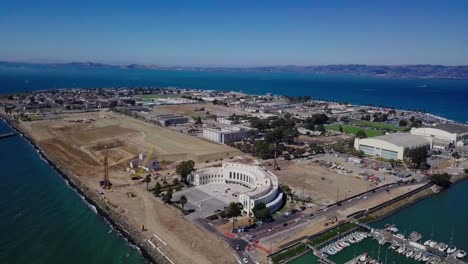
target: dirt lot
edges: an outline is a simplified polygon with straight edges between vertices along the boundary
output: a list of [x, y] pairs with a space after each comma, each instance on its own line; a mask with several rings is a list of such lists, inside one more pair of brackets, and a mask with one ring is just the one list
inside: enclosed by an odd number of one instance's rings
[[[20, 125], [38, 141], [38, 145], [51, 155], [56, 162], [65, 166], [91, 188], [97, 190], [102, 190], [98, 184], [98, 180], [102, 177], [104, 150], [107, 146], [110, 166], [110, 178], [115, 187], [110, 191], [104, 191], [104, 196], [117, 212], [125, 215], [130, 223], [138, 229], [144, 224], [145, 228], [144, 235], [151, 239], [154, 233], [166, 242], [167, 246], [160, 244], [160, 249], [176, 263], [234, 263], [235, 259], [226, 246], [214, 236], [186, 220], [178, 210], [164, 204], [147, 191], [144, 184], [130, 180], [129, 173], [124, 170], [130, 160], [136, 157], [138, 153], [148, 151], [149, 147], [153, 147], [156, 158], [160, 160], [164, 159], [174, 161], [191, 158], [197, 162], [206, 160], [239, 155], [238, 151], [229, 147], [212, 143], [149, 124], [124, 116], [107, 112], [62, 115], [60, 120], [46, 121], [25, 122]], [[133, 193], [137, 197], [129, 198], [128, 193]]]
[[341, 140], [346, 140], [352, 138], [351, 136], [347, 135], [328, 136], [326, 137], [313, 137], [302, 135], [300, 137], [299, 135], [299, 140], [304, 142], [317, 144], [318, 145], [324, 145], [322, 144], [328, 145], [336, 143]]
[[[303, 196], [304, 198], [311, 197], [315, 203], [322, 204], [328, 204], [336, 202], [338, 192], [338, 199], [340, 200], [365, 191], [368, 187], [368, 183], [364, 180], [356, 178], [350, 175], [339, 174], [332, 171], [310, 161], [306, 161], [302, 162], [278, 160], [278, 164], [282, 170], [274, 171], [277, 176], [281, 184], [286, 184], [292, 188], [299, 197]], [[267, 166], [269, 170], [273, 171], [273, 166]]]
[[[239, 115], [246, 114], [241, 108], [221, 106], [222, 105], [198, 104], [188, 104], [184, 105], [163, 105], [154, 107], [154, 112], [160, 114], [165, 114], [169, 113], [182, 115], [191, 117], [192, 116], [204, 116], [207, 110], [211, 114], [219, 116], [229, 116], [233, 114]], [[204, 111], [195, 111], [201, 109], [204, 108]]]

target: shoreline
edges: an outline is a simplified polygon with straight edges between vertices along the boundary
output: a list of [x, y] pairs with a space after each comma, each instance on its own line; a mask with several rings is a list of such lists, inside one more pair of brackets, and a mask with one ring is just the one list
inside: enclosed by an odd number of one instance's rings
[[45, 152], [35, 143], [31, 136], [21, 130], [15, 122], [11, 120], [4, 113], [0, 113], [0, 119], [4, 121], [34, 148], [41, 158], [63, 178], [69, 187], [80, 195], [87, 204], [95, 209], [96, 214], [104, 218], [105, 221], [133, 247], [136, 247], [145, 260], [150, 263], [169, 263], [164, 256], [151, 249], [149, 243], [146, 243], [146, 238], [142, 235], [120, 215], [110, 209], [106, 208], [108, 206], [94, 190], [92, 190], [81, 182], [78, 178], [71, 173], [66, 172], [66, 170], [59, 165]]

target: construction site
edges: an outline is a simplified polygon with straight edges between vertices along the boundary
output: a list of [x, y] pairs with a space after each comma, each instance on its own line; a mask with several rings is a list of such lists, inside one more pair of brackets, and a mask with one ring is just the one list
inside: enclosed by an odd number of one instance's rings
[[22, 122], [18, 125], [24, 133], [29, 135], [57, 166], [65, 168], [89, 189], [95, 190], [110, 209], [124, 218], [126, 222], [140, 232], [169, 262], [178, 263], [236, 263], [233, 255], [223, 253], [227, 247], [216, 237], [200, 229], [182, 216], [182, 212], [164, 203], [149, 192], [158, 182], [164, 186], [176, 180], [175, 167], [180, 161], [191, 160], [204, 165], [208, 162], [242, 156], [241, 152], [227, 146], [215, 144], [125, 116], [107, 111], [85, 113], [63, 114], [59, 119], [30, 122]]

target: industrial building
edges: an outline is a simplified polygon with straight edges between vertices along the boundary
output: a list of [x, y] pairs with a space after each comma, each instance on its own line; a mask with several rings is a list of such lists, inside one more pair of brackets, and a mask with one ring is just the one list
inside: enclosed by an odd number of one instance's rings
[[451, 143], [454, 146], [464, 146], [468, 141], [468, 126], [460, 124], [452, 124], [441, 124], [431, 127], [415, 128], [411, 129], [411, 134], [415, 135], [419, 135], [425, 137], [433, 142], [433, 147], [438, 149], [442, 149], [448, 147]]
[[241, 126], [231, 126], [233, 127], [221, 128], [204, 128], [202, 136], [206, 139], [221, 144], [225, 144], [233, 142], [239, 141], [249, 136], [249, 131], [253, 131], [256, 133], [257, 130], [253, 128]]
[[405, 133], [394, 133], [381, 136], [370, 138], [366, 138], [362, 139], [356, 138], [354, 142], [354, 146], [357, 150], [362, 151], [367, 155], [384, 158], [391, 160], [403, 160], [405, 151], [407, 149], [413, 149], [423, 147], [431, 148], [431, 141], [426, 138], [422, 136]]
[[226, 188], [231, 184], [240, 185], [246, 188], [246, 191], [236, 194], [240, 202], [243, 206], [243, 211], [251, 216], [252, 210], [257, 204], [264, 203], [271, 213], [273, 213], [280, 209], [283, 203], [283, 193], [279, 187], [277, 176], [258, 165], [252, 165], [237, 163], [223, 163], [221, 167], [214, 167], [199, 169], [193, 172], [188, 179], [191, 184], [196, 186], [208, 184], [226, 184]]
[[181, 124], [185, 124], [189, 122], [188, 118], [184, 116], [179, 116], [171, 114], [159, 115], [151, 115], [153, 114], [145, 116], [145, 120], [151, 122], [155, 122], [160, 124], [164, 126], [169, 126]]

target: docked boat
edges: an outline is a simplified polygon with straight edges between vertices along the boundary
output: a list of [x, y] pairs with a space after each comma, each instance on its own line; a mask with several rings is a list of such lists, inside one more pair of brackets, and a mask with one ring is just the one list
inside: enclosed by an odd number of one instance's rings
[[416, 261], [420, 261], [422, 259], [423, 255], [423, 253], [421, 252], [417, 252], [419, 253], [415, 254], [414, 258]]
[[397, 253], [401, 254], [405, 252], [406, 251], [406, 247], [407, 246], [403, 245], [397, 250]]
[[466, 256], [466, 252], [462, 250], [461, 250], [457, 253], [456, 257], [459, 259], [461, 259], [465, 257]]
[[426, 262], [430, 260], [430, 255], [429, 255], [426, 253], [427, 254], [423, 254], [421, 258], [421, 261]]
[[429, 245], [429, 246], [434, 248], [437, 244], [437, 242], [435, 241], [430, 241], [428, 245]]
[[451, 246], [447, 248], [447, 253], [450, 254], [454, 253], [457, 249], [455, 246]]
[[358, 260], [360, 263], [366, 263], [370, 258], [368, 254], [366, 253], [365, 253], [359, 257]]
[[448, 245], [443, 243], [439, 243], [437, 246], [437, 249], [442, 252], [444, 252], [448, 247]]
[[424, 246], [428, 246], [432, 241], [430, 240], [428, 240], [423, 243]]
[[412, 250], [408, 250], [408, 251], [405, 256], [409, 258], [410, 258], [414, 255], [414, 251]]

